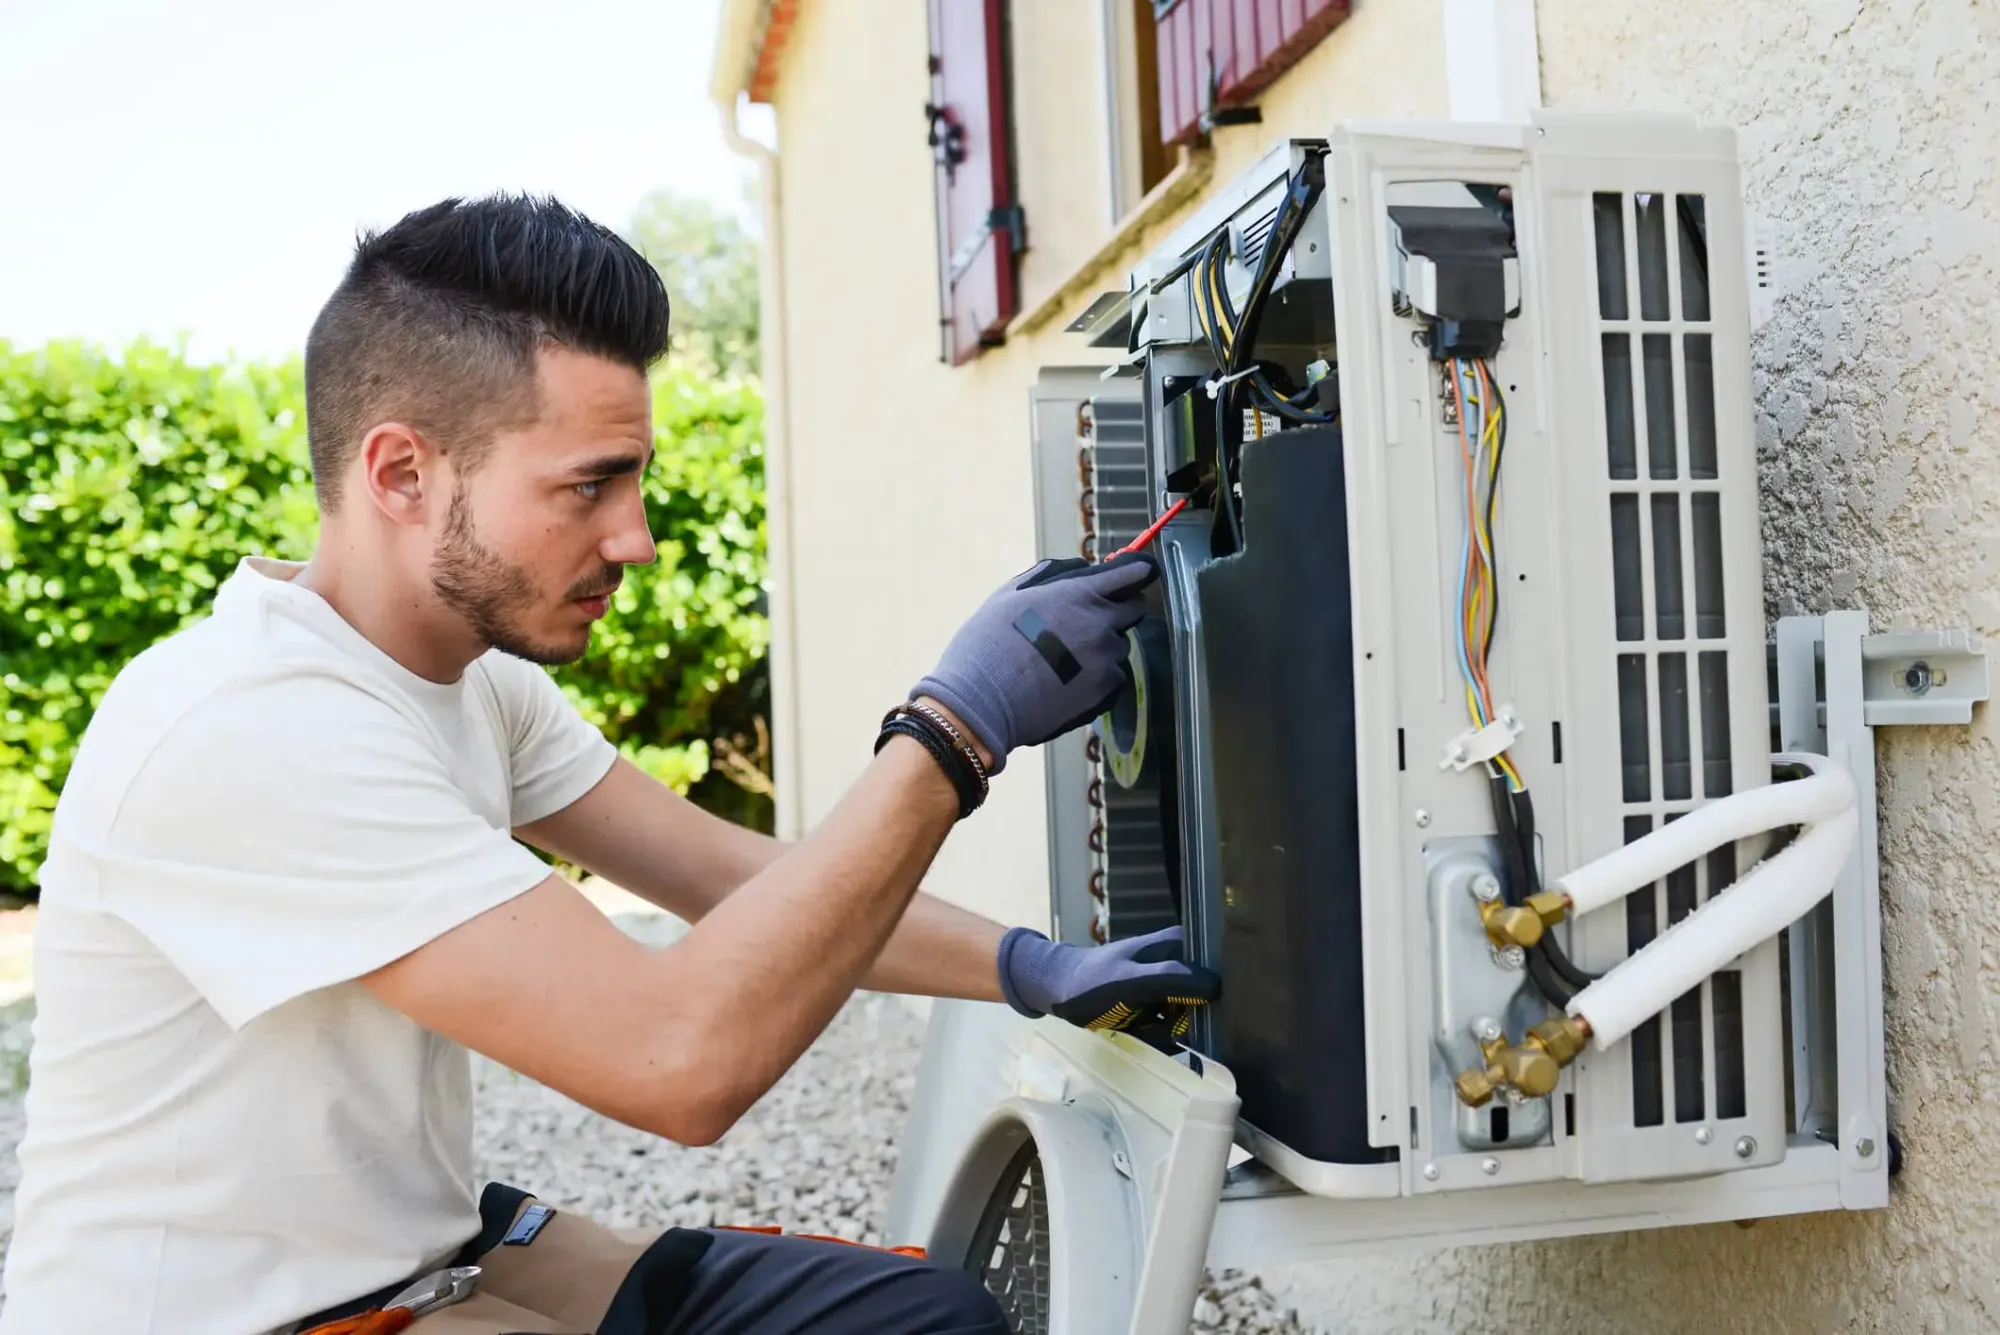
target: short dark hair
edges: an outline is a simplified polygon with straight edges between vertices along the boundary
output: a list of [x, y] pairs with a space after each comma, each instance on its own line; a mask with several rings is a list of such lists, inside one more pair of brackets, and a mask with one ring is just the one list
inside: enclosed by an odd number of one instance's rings
[[534, 359], [539, 348], [557, 346], [603, 357], [644, 373], [668, 347], [669, 299], [656, 269], [616, 233], [548, 198], [496, 194], [471, 201], [453, 198], [407, 215], [386, 231], [363, 234], [345, 277], [319, 313], [308, 337], [305, 360], [308, 438], [316, 489], [323, 511], [337, 508], [342, 474], [371, 426], [400, 420], [465, 456], [458, 466], [468, 468], [497, 431], [534, 420], [538, 412]]

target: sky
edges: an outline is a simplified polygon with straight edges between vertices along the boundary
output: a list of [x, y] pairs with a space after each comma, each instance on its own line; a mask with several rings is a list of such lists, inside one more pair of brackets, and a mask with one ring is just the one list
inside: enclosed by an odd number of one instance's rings
[[[67, 336], [115, 346], [141, 336], [164, 342], [182, 338], [196, 358], [280, 357], [300, 349], [312, 319], [341, 274], [358, 232], [450, 195], [510, 189], [552, 194], [609, 226], [624, 229], [640, 200], [657, 187], [710, 199], [750, 217], [751, 167], [724, 144], [709, 93], [717, 0], [0, 0], [0, 128], [8, 147], [0, 175], [0, 338], [24, 347]], [[744, 126], [764, 138], [769, 119], [748, 115]]]

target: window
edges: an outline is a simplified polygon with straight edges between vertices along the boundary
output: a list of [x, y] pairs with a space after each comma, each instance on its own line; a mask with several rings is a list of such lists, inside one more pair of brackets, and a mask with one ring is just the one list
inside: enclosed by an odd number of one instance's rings
[[1168, 144], [1184, 143], [1202, 133], [1204, 114], [1249, 102], [1348, 15], [1349, 0], [1152, 0], [1157, 34], [1159, 107], [1162, 140]]
[[1171, 169], [1173, 156], [1161, 132], [1155, 11], [1155, 0], [1100, 0], [1102, 12], [1109, 190], [1109, 220], [1115, 227]]
[[925, 107], [936, 174], [942, 360], [960, 366], [1002, 340], [1007, 323], [1018, 313], [1018, 255], [1025, 245], [1025, 220], [1014, 194], [1006, 0], [930, 0], [930, 100]]

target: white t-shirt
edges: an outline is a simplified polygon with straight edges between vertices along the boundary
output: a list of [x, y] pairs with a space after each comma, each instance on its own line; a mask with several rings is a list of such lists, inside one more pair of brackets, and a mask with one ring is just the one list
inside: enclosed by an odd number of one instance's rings
[[36, 1015], [16, 1229], [7, 1263], [0, 1335], [253, 1335], [405, 1278], [452, 1254], [477, 1232], [469, 1052], [385, 1006], [353, 980], [541, 882], [550, 870], [509, 831], [572, 804], [608, 772], [615, 751], [534, 664], [489, 652], [449, 686], [421, 679], [375, 648], [315, 594], [287, 582], [299, 567], [253, 557], [221, 587], [210, 617], [143, 653], [120, 673], [89, 726], [56, 812], [35, 940]]

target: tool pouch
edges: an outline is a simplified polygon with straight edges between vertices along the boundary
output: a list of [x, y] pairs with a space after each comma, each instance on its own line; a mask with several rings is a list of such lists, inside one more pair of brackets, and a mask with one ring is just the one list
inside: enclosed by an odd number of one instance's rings
[[[585, 1216], [542, 1205], [528, 1192], [499, 1182], [486, 1186], [480, 1204], [482, 1231], [448, 1264], [481, 1266], [478, 1288], [465, 1301], [429, 1312], [406, 1328], [417, 1335], [658, 1335], [685, 1301], [694, 1267], [713, 1242], [708, 1232], [686, 1229], [611, 1230]], [[312, 1335], [317, 1329], [347, 1330], [346, 1320], [379, 1306], [404, 1288], [407, 1281], [307, 1319], [300, 1335]]]

